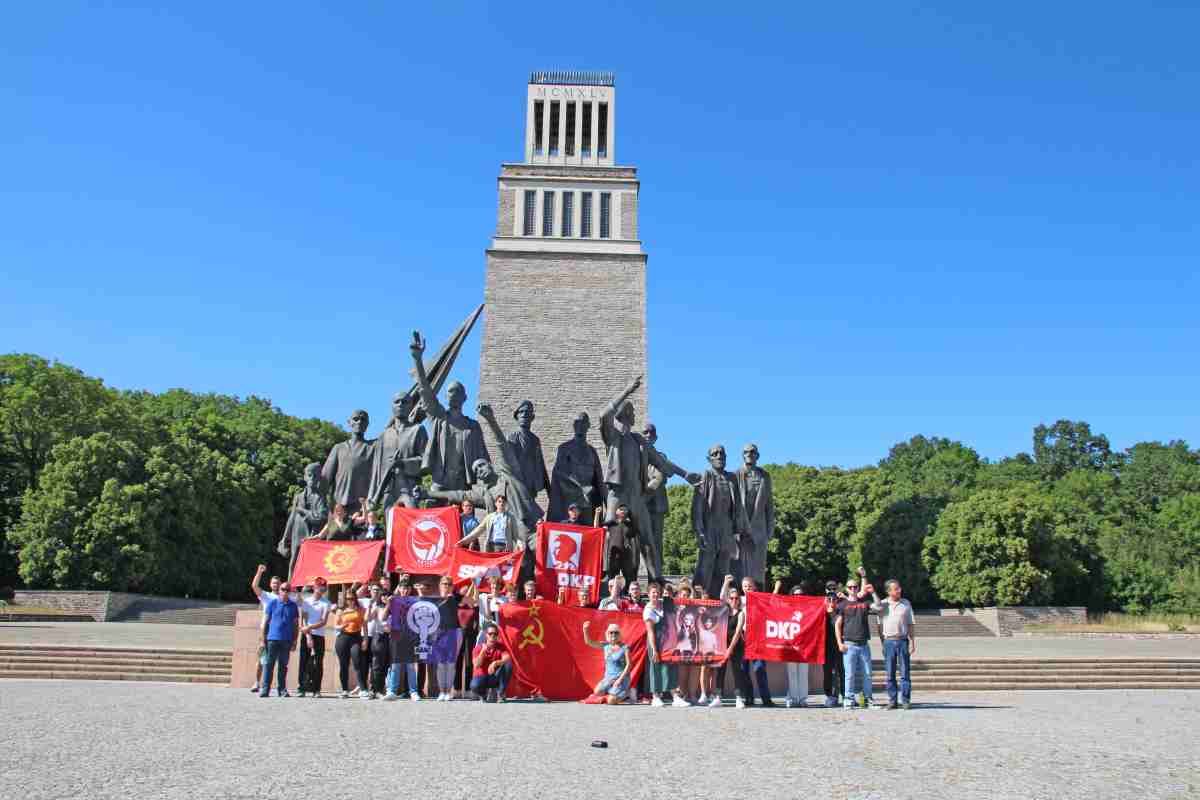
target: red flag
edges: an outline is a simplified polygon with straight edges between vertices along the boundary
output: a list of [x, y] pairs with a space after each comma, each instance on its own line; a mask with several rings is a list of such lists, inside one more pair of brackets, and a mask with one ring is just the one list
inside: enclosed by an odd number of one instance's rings
[[468, 584], [477, 576], [483, 578], [497, 573], [506, 584], [512, 582], [517, 574], [523, 551], [486, 553], [471, 550], [464, 547], [455, 547], [452, 553], [450, 574], [457, 589]]
[[825, 658], [825, 598], [800, 595], [778, 595], [762, 592], [752, 592], [747, 595], [747, 608], [745, 658], [752, 659], [805, 663], [823, 663]]
[[295, 587], [313, 583], [318, 577], [330, 584], [348, 584], [356, 582], [368, 582], [373, 576], [385, 542], [379, 541], [327, 541], [315, 539], [309, 539], [302, 542], [291, 577], [291, 585]]
[[392, 508], [388, 523], [388, 554], [386, 567], [387, 571], [399, 571], [420, 574], [448, 574], [451, 567], [452, 554], [461, 536], [461, 525], [458, 509], [453, 506], [427, 509], [412, 509], [397, 505]]
[[630, 669], [630, 686], [636, 686], [646, 654], [645, 625], [640, 614], [564, 607], [552, 602], [534, 601], [530, 603], [507, 603], [500, 606], [500, 636], [513, 657], [514, 675], [508, 686], [508, 695], [516, 697], [528, 696], [537, 691], [550, 700], [581, 700], [590, 695], [605, 673], [603, 650], [589, 646], [583, 641], [583, 621], [590, 621], [589, 636], [594, 642], [604, 639], [607, 625], [615, 622], [620, 626], [622, 643], [629, 647]]
[[539, 522], [538, 527], [535, 579], [538, 593], [547, 598], [559, 597], [559, 587], [568, 587], [573, 593], [580, 585], [589, 588], [592, 605], [600, 601], [600, 587], [599, 583], [603, 561], [605, 530], [600, 528], [580, 526], [563, 523]]

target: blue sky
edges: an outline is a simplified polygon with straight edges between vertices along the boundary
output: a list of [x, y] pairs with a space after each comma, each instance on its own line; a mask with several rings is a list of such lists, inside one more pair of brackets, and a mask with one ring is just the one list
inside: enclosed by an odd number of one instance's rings
[[[1199, 143], [1200, 13], [1193, 4], [874, 4], [637, 4], [551, 9], [517, 4], [177, 4], [175, 9], [20, 3], [0, 11], [0, 351], [30, 351], [68, 362], [121, 388], [186, 389], [268, 397], [289, 413], [340, 421], [361, 404], [383, 425], [390, 393], [407, 380], [406, 340], [414, 327], [439, 342], [483, 296], [484, 251], [493, 230], [499, 164], [521, 159], [525, 86], [530, 69], [608, 69], [618, 73], [617, 159], [640, 167], [642, 239], [647, 252], [650, 407], [666, 451], [679, 462], [701, 464], [707, 444], [758, 442], [765, 460], [853, 466], [876, 462], [892, 444], [918, 433], [959, 438], [991, 459], [1029, 449], [1032, 426], [1063, 417], [1086, 420], [1121, 448], [1146, 439], [1200, 441], [1197, 310]], [[476, 330], [455, 370], [474, 399], [480, 339]]]

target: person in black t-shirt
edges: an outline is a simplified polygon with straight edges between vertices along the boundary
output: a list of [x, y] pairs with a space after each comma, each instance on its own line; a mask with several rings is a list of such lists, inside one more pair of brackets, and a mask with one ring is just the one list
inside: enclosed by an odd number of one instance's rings
[[845, 675], [844, 708], [854, 708], [853, 689], [856, 671], [862, 670], [861, 704], [863, 708], [871, 708], [872, 692], [871, 673], [870, 628], [869, 615], [872, 610], [878, 610], [878, 600], [872, 602], [871, 598], [874, 594], [874, 588], [865, 581], [865, 571], [860, 567], [859, 574], [862, 579], [861, 590], [859, 580], [853, 577], [846, 583], [846, 596], [836, 608], [835, 627], [838, 650], [843, 654]]
[[835, 625], [837, 606], [845, 596], [840, 590], [838, 582], [831, 580], [826, 582], [826, 626], [825, 660], [823, 667], [823, 687], [826, 698], [825, 707], [834, 708], [839, 705], [843, 694], [845, 682], [843, 662], [843, 656], [838, 647]]

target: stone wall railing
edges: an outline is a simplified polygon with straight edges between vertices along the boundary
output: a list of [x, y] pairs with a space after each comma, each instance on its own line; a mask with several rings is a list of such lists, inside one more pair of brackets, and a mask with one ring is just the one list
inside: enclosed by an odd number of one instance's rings
[[996, 635], [1006, 637], [1023, 631], [1027, 625], [1050, 622], [1072, 624], [1082, 624], [1087, 622], [1087, 607], [1065, 607], [1017, 606], [1015, 607], [988, 607], [941, 610], [941, 616], [950, 616], [963, 615], [972, 616]]
[[98, 590], [16, 590], [14, 600], [16, 605], [38, 606], [87, 615], [97, 622], [105, 622], [117, 619], [132, 606], [139, 603], [149, 604], [159, 609], [194, 609], [217, 608], [230, 605], [234, 602], [185, 598], [175, 598], [149, 595]]

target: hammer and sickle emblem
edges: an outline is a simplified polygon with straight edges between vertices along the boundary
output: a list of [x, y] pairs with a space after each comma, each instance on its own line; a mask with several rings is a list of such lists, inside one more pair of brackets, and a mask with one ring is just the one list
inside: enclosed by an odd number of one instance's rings
[[542, 649], [546, 649], [543, 641], [544, 633], [544, 629], [541, 620], [535, 618], [532, 622], [523, 629], [521, 633], [521, 641], [517, 649], [523, 649], [528, 645], [535, 645]]

